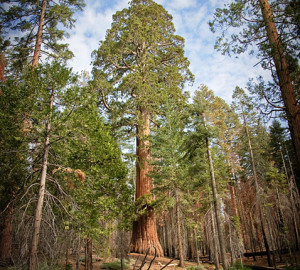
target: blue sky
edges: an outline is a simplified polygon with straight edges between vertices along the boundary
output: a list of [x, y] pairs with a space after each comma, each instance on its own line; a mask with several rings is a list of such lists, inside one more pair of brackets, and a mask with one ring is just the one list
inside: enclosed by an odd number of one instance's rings
[[[268, 79], [269, 73], [261, 69], [259, 65], [255, 66], [258, 60], [255, 56], [250, 56], [246, 53], [241, 55], [237, 58], [222, 55], [214, 49], [214, 45], [217, 35], [210, 32], [208, 25], [208, 21], [212, 19], [213, 12], [217, 7], [221, 7], [228, 1], [224, 0], [157, 0], [156, 2], [162, 5], [173, 17], [176, 33], [185, 39], [185, 53], [191, 63], [190, 68], [195, 76], [195, 81], [193, 86], [187, 86], [186, 90], [192, 93], [200, 84], [204, 84], [214, 91], [216, 95], [230, 102], [232, 93], [236, 86], [245, 87], [249, 78], [256, 78], [259, 74]], [[77, 14], [77, 21], [68, 41], [70, 48], [74, 53], [75, 57], [70, 63], [74, 71], [79, 72], [83, 70], [91, 71], [91, 55], [92, 51], [98, 48], [100, 40], [104, 40], [106, 31], [110, 28], [112, 21], [112, 16], [115, 12], [124, 8], [128, 7], [128, 0], [86, 0], [86, 6], [84, 12]]]

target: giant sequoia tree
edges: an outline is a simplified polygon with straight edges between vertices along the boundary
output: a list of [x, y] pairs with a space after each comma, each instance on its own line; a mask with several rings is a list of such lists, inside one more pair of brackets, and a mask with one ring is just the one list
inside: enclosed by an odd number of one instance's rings
[[136, 194], [138, 219], [134, 222], [131, 243], [131, 251], [144, 253], [149, 249], [150, 255], [156, 251], [158, 256], [162, 256], [163, 252], [157, 236], [154, 210], [152, 204], [152, 181], [149, 175], [151, 171], [150, 161], [151, 157], [149, 140], [151, 124], [160, 113], [160, 105], [164, 103], [166, 99], [171, 99], [175, 102], [183, 98], [182, 89], [185, 81], [193, 79], [188, 67], [189, 63], [184, 56], [184, 42], [183, 38], [174, 34], [175, 30], [172, 21], [172, 16], [161, 6], [150, 0], [132, 0], [128, 8], [116, 13], [113, 17], [112, 27], [108, 30], [105, 40], [101, 43], [99, 48], [94, 54], [94, 67], [93, 72], [95, 85], [99, 90], [104, 105], [110, 112], [111, 122], [128, 134], [133, 133], [136, 138]]

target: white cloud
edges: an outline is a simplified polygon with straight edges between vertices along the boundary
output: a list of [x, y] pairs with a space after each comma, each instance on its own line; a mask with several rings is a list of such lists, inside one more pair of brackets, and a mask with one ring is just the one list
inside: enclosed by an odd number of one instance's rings
[[79, 14], [76, 23], [76, 27], [67, 41], [70, 45], [70, 49], [72, 50], [76, 57], [70, 61], [70, 66], [72, 66], [75, 72], [80, 72], [81, 70], [85, 70], [90, 71], [92, 67], [91, 64], [91, 53], [99, 47], [99, 42], [105, 38], [106, 31], [110, 28], [112, 21], [112, 16], [117, 10], [121, 10], [128, 6], [128, 0], [123, 0], [119, 1], [113, 6], [107, 9], [103, 9], [101, 5], [101, 1], [96, 1], [90, 0], [86, 2], [86, 7], [83, 13]]
[[172, 6], [173, 9], [181, 9], [195, 7], [197, 5], [197, 1], [195, 0], [173, 0], [168, 3], [169, 6]]

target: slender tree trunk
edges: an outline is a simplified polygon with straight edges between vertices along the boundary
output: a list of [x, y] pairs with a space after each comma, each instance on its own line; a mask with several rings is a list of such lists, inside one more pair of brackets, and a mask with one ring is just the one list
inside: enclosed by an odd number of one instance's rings
[[52, 117], [51, 111], [53, 106], [54, 98], [54, 89], [52, 89], [50, 94], [50, 98], [49, 105], [50, 111], [46, 125], [46, 136], [44, 144], [42, 164], [42, 169], [40, 181], [39, 195], [35, 215], [33, 233], [30, 252], [29, 263], [29, 270], [35, 270], [37, 265], [37, 247], [38, 245], [40, 228], [42, 216], [42, 211], [44, 199], [45, 192], [45, 188], [47, 172], [48, 162], [48, 158], [50, 143], [50, 135], [49, 135], [51, 127], [51, 115]]
[[276, 27], [271, 9], [268, 0], [259, 0], [260, 5], [265, 26], [267, 33], [268, 39], [270, 44], [272, 57], [274, 61], [279, 82], [281, 93], [282, 98], [284, 102], [285, 108], [286, 113], [293, 142], [296, 152], [298, 162], [298, 166], [300, 166], [300, 109], [297, 103], [297, 99], [289, 73], [288, 64], [285, 57], [283, 49]]
[[152, 188], [152, 180], [149, 175], [151, 171], [150, 162], [149, 135], [150, 137], [150, 115], [145, 109], [140, 109], [141, 117], [140, 122], [137, 127], [137, 136], [136, 140], [137, 144], [136, 149], [137, 153], [136, 174], [136, 200], [145, 195], [145, 203], [141, 206], [142, 210], [146, 209], [146, 213], [139, 216], [138, 220], [133, 222], [132, 239], [131, 237], [130, 251], [133, 252], [145, 254], [149, 248], [149, 255], [154, 255], [156, 250], [157, 257], [163, 256], [163, 250], [159, 242], [156, 225], [156, 219], [154, 209], [147, 203], [152, 201], [152, 196], [151, 192]]
[[9, 206], [7, 208], [2, 215], [2, 219], [0, 225], [0, 266], [4, 266], [11, 265], [12, 263], [11, 250], [12, 252], [12, 222], [13, 208]]
[[93, 251], [92, 240], [91, 238], [87, 238], [86, 241], [86, 251], [85, 266], [85, 270], [93, 270], [93, 266], [92, 257]]
[[246, 133], [248, 141], [249, 150], [253, 176], [255, 185], [256, 197], [260, 220], [261, 220], [261, 225], [263, 237], [264, 242], [267, 254], [269, 267], [270, 266], [272, 266], [271, 260], [271, 256], [269, 246], [268, 239], [267, 239], [265, 227], [264, 222], [264, 218], [261, 200], [257, 174], [256, 169], [255, 163], [252, 146], [251, 142], [250, 135], [243, 108], [242, 109], [242, 113], [244, 124], [245, 130], [246, 128]]
[[197, 237], [196, 229], [194, 227], [193, 231], [193, 235], [195, 244], [195, 251], [196, 261], [197, 265], [200, 265], [199, 255], [199, 251]]
[[41, 10], [39, 22], [38, 31], [36, 36], [36, 40], [34, 53], [33, 57], [32, 66], [33, 68], [37, 67], [39, 61], [41, 49], [42, 40], [43, 30], [44, 21], [46, 8], [47, 4], [47, 0], [43, 0]]
[[[236, 193], [236, 189], [235, 187], [236, 185], [233, 181], [229, 186], [230, 193], [232, 206], [233, 206], [234, 214], [237, 220], [236, 220], [238, 224], [238, 235], [239, 241], [242, 247], [243, 247], [243, 240], [241, 228], [241, 219], [238, 211]], [[235, 178], [235, 174], [232, 162], [229, 160], [228, 159], [228, 164], [231, 168], [232, 176], [234, 180]]]
[[[1, 81], [5, 82], [6, 80], [4, 75], [5, 67], [5, 57], [3, 52], [0, 57], [0, 81]], [[1, 90], [0, 93], [1, 95]]]
[[[220, 247], [221, 256], [224, 270], [227, 270], [228, 266], [226, 255], [226, 250], [223, 232], [222, 230], [222, 226], [220, 218], [220, 214], [221, 212], [220, 207], [220, 203], [218, 197], [214, 172], [213, 162], [210, 149], [209, 141], [207, 137], [206, 136], [206, 141], [207, 153], [209, 162], [210, 174], [211, 185], [213, 197], [214, 207], [216, 219], [216, 224], [218, 235]], [[203, 118], [205, 127], [206, 127], [206, 121], [205, 114], [203, 114]]]
[[253, 256], [252, 256], [254, 261], [256, 261], [256, 255], [255, 257], [256, 247], [254, 239], [254, 230], [252, 214], [250, 212], [250, 221], [249, 219], [250, 225], [250, 243], [251, 241], [250, 245], [251, 244]]
[[213, 236], [212, 238], [213, 240], [214, 258], [215, 269], [218, 270], [219, 268], [219, 260], [218, 249], [219, 251], [218, 245], [219, 247], [217, 240], [218, 232], [217, 234], [215, 223], [215, 219], [214, 212], [216, 211], [213, 211], [213, 207], [211, 204], [211, 224]]
[[182, 247], [182, 243], [181, 236], [182, 238], [181, 231], [181, 226], [180, 213], [180, 209], [179, 204], [180, 206], [180, 200], [179, 195], [177, 189], [176, 191], [176, 212], [177, 230], [177, 238], [178, 242], [179, 260], [179, 267], [184, 267], [183, 251]]

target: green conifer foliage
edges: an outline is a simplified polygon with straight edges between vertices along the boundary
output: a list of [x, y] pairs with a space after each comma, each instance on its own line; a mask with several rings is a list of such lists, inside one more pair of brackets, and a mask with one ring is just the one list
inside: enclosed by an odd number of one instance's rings
[[[193, 78], [188, 68], [189, 63], [184, 54], [184, 41], [182, 37], [176, 35], [171, 16], [163, 7], [150, 0], [132, 0], [128, 8], [116, 13], [113, 17], [112, 27], [107, 32], [105, 40], [101, 43], [99, 49], [94, 52], [94, 67], [93, 72], [95, 85], [101, 94], [103, 104], [110, 112], [110, 118], [114, 126], [122, 128], [123, 134], [134, 132], [137, 143], [137, 165], [136, 198], [149, 194], [151, 199], [152, 180], [149, 176], [151, 155], [149, 141], [151, 123], [160, 112], [160, 107], [168, 98], [177, 102], [183, 99], [182, 88], [185, 82]], [[145, 253], [150, 246], [150, 254], [154, 254], [156, 247], [158, 256], [164, 255], [157, 238], [154, 212], [150, 207], [145, 215], [141, 215], [134, 224], [131, 248], [135, 252]], [[149, 207], [147, 202], [143, 207]]]

